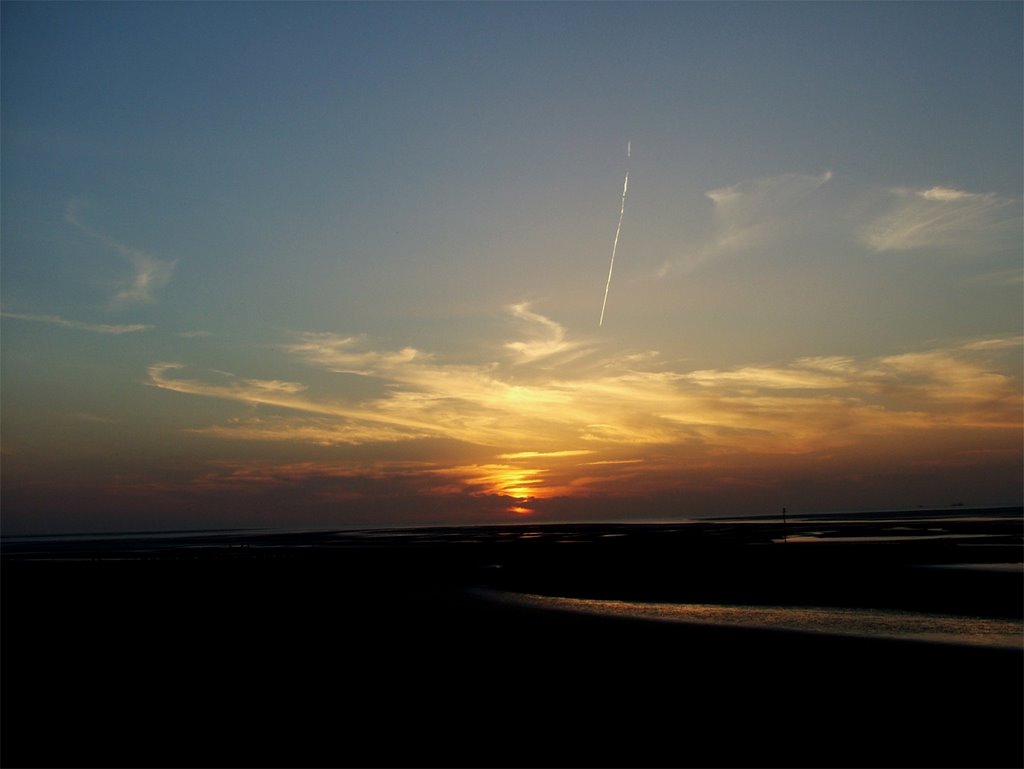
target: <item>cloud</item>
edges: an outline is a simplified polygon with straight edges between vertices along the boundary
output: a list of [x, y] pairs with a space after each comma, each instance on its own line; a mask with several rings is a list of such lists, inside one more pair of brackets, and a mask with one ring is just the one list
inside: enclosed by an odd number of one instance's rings
[[135, 271], [127, 285], [115, 294], [111, 301], [113, 305], [148, 303], [155, 301], [154, 293], [168, 282], [174, 267], [175, 263], [161, 260], [140, 251], [134, 251], [126, 256]]
[[860, 233], [861, 240], [875, 252], [899, 252], [923, 249], [961, 250], [971, 253], [987, 252], [1007, 245], [1012, 237], [1019, 239], [1020, 221], [1020, 202], [988, 193], [975, 193], [944, 187], [936, 186], [926, 189], [895, 188], [891, 190], [888, 210], [864, 226]]
[[358, 423], [376, 423], [388, 425], [400, 430], [401, 438], [409, 439], [442, 433], [438, 427], [403, 415], [350, 406], [340, 402], [328, 400], [314, 400], [299, 394], [304, 387], [300, 386], [289, 388], [267, 387], [267, 380], [238, 379], [230, 375], [222, 377], [222, 381], [212, 383], [172, 376], [171, 373], [185, 368], [184, 363], [162, 362], [151, 365], [148, 369], [148, 384], [161, 389], [182, 393], [235, 401], [251, 405], [261, 405], [354, 421]]
[[68, 328], [96, 333], [117, 335], [145, 331], [153, 326], [142, 324], [122, 324], [118, 325], [106, 324], [95, 324], [65, 319], [59, 316], [49, 315], [14, 313], [5, 311], [0, 313], [4, 317], [35, 322], [41, 322]]
[[987, 339], [983, 339], [966, 342], [959, 345], [958, 349], [965, 351], [983, 351], [1006, 350], [1013, 350], [1021, 348], [1024, 344], [1024, 336], [1009, 336]]
[[780, 234], [782, 224], [800, 210], [808, 196], [832, 178], [832, 173], [828, 171], [819, 176], [793, 173], [743, 182], [729, 187], [709, 191], [705, 195], [713, 202], [717, 230], [710, 249], [714, 254], [741, 250], [773, 240]]
[[258, 391], [262, 391], [273, 393], [295, 394], [307, 389], [306, 386], [300, 383], [277, 380], [246, 379], [244, 381], [245, 385]]
[[522, 501], [543, 496], [552, 496], [560, 491], [544, 484], [544, 477], [549, 471], [543, 468], [529, 467], [525, 468], [506, 464], [486, 464], [457, 466], [433, 470], [434, 475], [455, 480], [454, 486], [449, 484], [434, 491], [492, 495], [508, 497], [514, 500]]
[[689, 380], [704, 386], [736, 385], [758, 389], [830, 389], [844, 385], [843, 377], [823, 373], [812, 365], [796, 365], [791, 367], [780, 368], [757, 366], [750, 366], [731, 371], [696, 371], [686, 375]]
[[[250, 443], [260, 441], [299, 443], [324, 447], [335, 446], [360, 446], [368, 444], [393, 443], [417, 439], [417, 435], [406, 427], [393, 427], [389, 425], [328, 418], [289, 415], [285, 416], [259, 416], [231, 419], [225, 424], [189, 429], [188, 433]], [[292, 405], [293, 410], [305, 411]]]
[[512, 313], [527, 335], [543, 329], [551, 349], [585, 351], [571, 357], [555, 353], [523, 356], [523, 348], [512, 341], [493, 347], [499, 358], [478, 363], [452, 362], [413, 348], [376, 349], [366, 337], [307, 332], [279, 349], [293, 360], [346, 376], [315, 388], [299, 382], [211, 373], [187, 377], [181, 363], [157, 363], [149, 368], [149, 384], [163, 390], [236, 402], [248, 409], [227, 422], [192, 431], [209, 437], [326, 446], [387, 445], [391, 455], [415, 454], [415, 445], [429, 439], [447, 441], [478, 461], [441, 462], [428, 471], [438, 479], [430, 493], [488, 494], [519, 499], [548, 499], [552, 496], [664, 483], [684, 466], [691, 475], [701, 468], [736, 476], [738, 458], [804, 456], [879, 444], [885, 452], [917, 435], [982, 433], [993, 446], [1021, 430], [1020, 381], [1013, 372], [1024, 341], [1019, 335], [969, 340], [923, 350], [866, 358], [842, 355], [803, 357], [784, 362], [752, 364], [725, 369], [686, 370], [669, 366], [654, 354], [593, 357], [554, 321], [517, 305]]
[[141, 250], [134, 248], [92, 228], [83, 222], [80, 215], [80, 203], [74, 199], [68, 203], [65, 212], [65, 221], [117, 252], [128, 262], [132, 269], [132, 274], [110, 300], [110, 304], [114, 307], [155, 302], [155, 292], [167, 284], [177, 262], [157, 258]]
[[306, 332], [299, 335], [300, 341], [286, 346], [285, 349], [308, 362], [320, 365], [336, 373], [349, 373], [369, 376], [390, 371], [396, 367], [413, 361], [419, 353], [413, 348], [408, 347], [396, 352], [383, 353], [357, 349], [365, 341], [358, 336], [344, 336], [323, 332]]
[[499, 455], [499, 458], [506, 459], [519, 459], [548, 458], [574, 457], [594, 453], [590, 450], [564, 450], [562, 451], [551, 451], [547, 452], [531, 451], [526, 451]]
[[[792, 424], [807, 427], [807, 418], [816, 411], [820, 440], [828, 441], [828, 425], [842, 425], [846, 435], [882, 434], [897, 429], [941, 427], [990, 427], [994, 429], [1020, 429], [1020, 383], [991, 358], [1012, 351], [1019, 353], [1024, 343], [1021, 337], [1015, 336], [970, 341], [952, 346], [857, 361], [851, 358], [804, 358], [779, 367], [749, 366], [726, 371], [695, 371], [686, 377], [703, 388], [712, 388], [720, 404], [731, 403], [733, 408], [719, 410], [749, 419], [749, 424], [769, 427], [781, 417], [777, 408], [792, 410]], [[820, 372], [823, 364], [834, 373], [822, 379]]]
[[726, 231], [737, 231], [748, 230], [791, 213], [795, 207], [800, 206], [808, 194], [816, 190], [832, 178], [832, 172], [828, 171], [819, 176], [795, 173], [744, 181], [734, 185], [709, 191], [705, 194], [714, 203], [716, 216]]
[[664, 264], [656, 274], [659, 279], [680, 266], [689, 272], [710, 259], [772, 244], [793, 228], [793, 222], [806, 207], [808, 197], [832, 178], [832, 171], [827, 171], [820, 175], [790, 173], [739, 182], [731, 186], [710, 190], [704, 194], [713, 204], [714, 227], [710, 239], [675, 261]]
[[[680, 256], [663, 264], [653, 275], [658, 280], [677, 270], [688, 272], [721, 257], [775, 247], [785, 240], [802, 237], [812, 230], [827, 231], [832, 239], [853, 237], [874, 253], [907, 252], [926, 249], [960, 252], [966, 254], [985, 254], [1004, 249], [1020, 250], [1022, 201], [989, 193], [977, 193], [946, 186], [919, 188], [900, 187], [887, 190], [875, 213], [867, 215], [862, 211], [815, 208], [815, 219], [808, 216], [817, 191], [834, 176], [830, 171], [817, 176], [795, 173], [744, 181], [704, 193], [712, 205], [712, 229], [707, 239], [686, 249]], [[975, 280], [996, 285], [1020, 284], [1022, 271], [1015, 269], [980, 277]]]
[[535, 330], [532, 338], [526, 341], [517, 341], [506, 343], [505, 347], [518, 355], [517, 362], [526, 363], [548, 358], [573, 350], [578, 345], [565, 341], [566, 333], [564, 327], [548, 318], [532, 311], [526, 302], [510, 306], [509, 311], [516, 317], [529, 322]]
[[973, 283], [988, 286], [1010, 286], [1017, 287], [1024, 283], [1024, 268], [1020, 267], [1016, 267], [1011, 269], [996, 271], [972, 276], [969, 280]]
[[84, 422], [95, 423], [113, 423], [116, 421], [109, 417], [86, 412], [80, 412], [72, 415], [76, 419]]
[[[275, 489], [300, 489], [303, 496], [313, 495], [336, 500], [358, 495], [359, 486], [364, 494], [371, 485], [375, 494], [384, 497], [398, 489], [404, 494], [421, 492], [425, 486], [429, 488], [431, 480], [424, 481], [424, 471], [430, 469], [429, 464], [408, 462], [362, 463], [341, 463], [302, 461], [279, 463], [261, 461], [251, 462], [217, 461], [209, 463], [206, 471], [183, 482], [166, 482], [160, 490], [173, 493], [245, 492], [265, 494]], [[132, 485], [121, 483], [121, 491], [128, 491]]]

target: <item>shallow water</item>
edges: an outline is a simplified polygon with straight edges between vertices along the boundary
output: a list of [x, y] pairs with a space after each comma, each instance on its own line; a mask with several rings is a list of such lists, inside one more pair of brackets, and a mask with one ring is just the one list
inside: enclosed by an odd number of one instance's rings
[[858, 542], [870, 543], [914, 541], [956, 540], [996, 538], [1004, 535], [998, 534], [927, 533], [923, 534], [882, 534], [866, 536], [850, 536], [832, 535], [822, 532], [810, 532], [803, 534], [799, 534], [773, 539], [776, 544], [785, 542], [794, 543], [822, 542], [826, 541], [834, 543], [839, 542], [849, 543]]
[[655, 603], [571, 598], [486, 590], [478, 592], [491, 599], [530, 607], [590, 614], [695, 624], [775, 629], [823, 634], [905, 639], [939, 643], [1024, 649], [1024, 623], [1018, 621], [901, 611], [819, 607], [751, 606], [685, 603]]

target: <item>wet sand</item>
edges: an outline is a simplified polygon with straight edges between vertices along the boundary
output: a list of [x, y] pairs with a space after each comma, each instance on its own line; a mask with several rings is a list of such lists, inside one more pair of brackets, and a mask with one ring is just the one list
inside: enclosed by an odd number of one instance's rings
[[[689, 625], [538, 610], [486, 600], [472, 588], [620, 599], [881, 607], [1011, 618], [1022, 614], [1022, 579], [1013, 570], [942, 568], [952, 563], [1020, 563], [1021, 518], [1011, 511], [986, 525], [945, 520], [938, 528], [964, 536], [928, 540], [849, 541], [848, 537], [891, 534], [892, 525], [861, 518], [853, 524], [790, 522], [787, 533], [833, 532], [783, 544], [774, 521], [636, 527], [613, 525], [439, 529], [398, 532], [241, 533], [165, 538], [5, 542], [2, 574], [3, 766], [1021, 766], [1024, 761], [1024, 651]], [[933, 521], [903, 527], [900, 532], [936, 530]]]

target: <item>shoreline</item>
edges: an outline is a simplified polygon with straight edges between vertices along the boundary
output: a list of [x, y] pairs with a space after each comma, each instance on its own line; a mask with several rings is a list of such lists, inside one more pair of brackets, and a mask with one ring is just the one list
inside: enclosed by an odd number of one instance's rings
[[[965, 548], [952, 542], [770, 544], [771, 526], [701, 524], [650, 528], [584, 525], [508, 529], [448, 528], [408, 535], [278, 534], [258, 539], [142, 543], [5, 550], [2, 561], [3, 766], [1019, 766], [1024, 762], [1024, 651], [578, 614], [488, 602], [466, 592], [479, 587], [608, 600], [679, 599], [771, 605], [824, 597], [828, 606], [957, 607], [1019, 621], [1021, 581], [1016, 573], [919, 567], [963, 562]], [[1001, 545], [981, 551], [991, 563], [1019, 556], [1019, 520], [1008, 518], [989, 531]]]

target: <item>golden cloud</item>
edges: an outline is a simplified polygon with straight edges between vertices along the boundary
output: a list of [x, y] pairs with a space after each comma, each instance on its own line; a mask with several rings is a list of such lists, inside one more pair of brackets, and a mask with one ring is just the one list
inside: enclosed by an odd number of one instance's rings
[[[149, 384], [167, 391], [237, 402], [262, 409], [194, 432], [200, 435], [256, 441], [287, 441], [325, 446], [409, 443], [428, 438], [451, 440], [472, 447], [479, 464], [454, 463], [428, 470], [444, 482], [431, 488], [450, 491], [453, 483], [470, 492], [526, 498], [601, 486], [603, 481], [673, 472], [671, 468], [740, 455], [788, 456], [846, 448], [864, 442], [943, 430], [1019, 431], [1022, 425], [1020, 383], [1013, 370], [1021, 348], [1020, 336], [979, 339], [934, 349], [863, 359], [846, 356], [803, 357], [790, 362], [691, 371], [653, 370], [658, 357], [626, 355], [620, 360], [596, 359], [586, 348], [567, 339], [563, 328], [520, 305], [512, 309], [516, 318], [548, 334], [541, 348], [508, 343], [490, 349], [506, 351], [492, 361], [450, 363], [408, 347], [393, 351], [372, 349], [365, 338], [307, 333], [284, 351], [300, 362], [378, 382], [374, 396], [347, 392], [342, 378], [333, 392], [295, 381], [231, 376], [196, 378], [182, 376], [182, 364], [160, 363], [149, 367]], [[580, 355], [558, 357], [570, 348]]]

